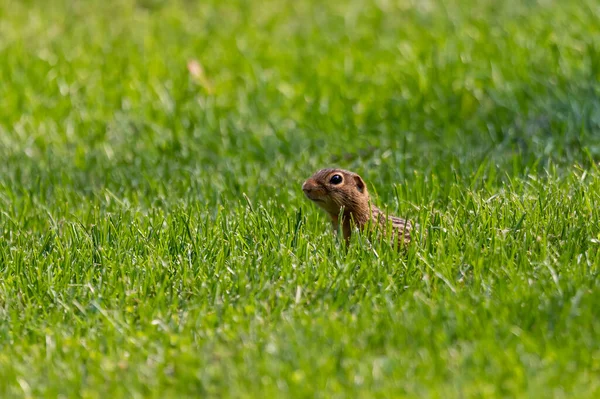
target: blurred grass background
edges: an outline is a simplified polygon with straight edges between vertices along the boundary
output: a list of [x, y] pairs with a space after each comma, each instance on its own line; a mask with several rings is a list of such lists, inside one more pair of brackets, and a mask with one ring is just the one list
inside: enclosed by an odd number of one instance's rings
[[[598, 250], [600, 239], [598, 222], [600, 137], [600, 4], [596, 1], [273, 1], [0, 1], [0, 349], [0, 394], [4, 397], [167, 397], [174, 396], [265, 397], [595, 397], [600, 389]], [[370, 249], [358, 235], [347, 254], [340, 250], [324, 216], [302, 196], [301, 182], [318, 168], [336, 165], [359, 172], [389, 211], [418, 220], [427, 233], [402, 257], [380, 242]], [[191, 60], [197, 60], [202, 70], [190, 73]]]

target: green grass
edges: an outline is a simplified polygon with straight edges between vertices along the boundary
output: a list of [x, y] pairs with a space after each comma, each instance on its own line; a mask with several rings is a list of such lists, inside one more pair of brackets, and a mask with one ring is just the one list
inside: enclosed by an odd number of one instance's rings
[[[600, 381], [600, 7], [596, 1], [408, 1], [110, 1], [0, 1], [0, 397], [440, 397], [599, 397]], [[346, 254], [331, 233], [326, 216], [302, 196], [301, 182], [320, 167], [339, 166], [361, 173], [380, 206], [421, 223], [423, 233], [404, 255], [356, 234]], [[207, 79], [193, 78], [185, 66], [191, 58], [201, 61]]]

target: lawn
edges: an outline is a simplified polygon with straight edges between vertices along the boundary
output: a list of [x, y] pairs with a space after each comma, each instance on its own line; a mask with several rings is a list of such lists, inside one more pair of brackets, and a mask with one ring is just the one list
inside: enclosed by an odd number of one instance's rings
[[[171, 1], [149, 0], [0, 0], [0, 397], [60, 398], [167, 397], [379, 398], [596, 397], [600, 396], [600, 3], [596, 1], [438, 0]], [[355, 233], [347, 251], [331, 232], [326, 215], [304, 197], [300, 184], [318, 168], [338, 166], [361, 173], [379, 206], [422, 225], [416, 239], [404, 253]]]

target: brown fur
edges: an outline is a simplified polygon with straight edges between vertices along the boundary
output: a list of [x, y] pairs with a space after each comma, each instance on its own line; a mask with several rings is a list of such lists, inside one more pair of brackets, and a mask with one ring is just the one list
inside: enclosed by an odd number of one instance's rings
[[[329, 168], [319, 170], [304, 182], [302, 188], [306, 196], [329, 214], [334, 231], [337, 232], [341, 224], [344, 239], [348, 242], [351, 236], [352, 228], [355, 224], [361, 231], [371, 225], [386, 234], [388, 230], [387, 227], [391, 225], [392, 243], [406, 244], [411, 241], [410, 231], [414, 228], [409, 221], [393, 216], [388, 216], [378, 208], [371, 204], [366, 184], [358, 174], [346, 170]], [[342, 182], [334, 185], [331, 180], [334, 175], [342, 176]]]

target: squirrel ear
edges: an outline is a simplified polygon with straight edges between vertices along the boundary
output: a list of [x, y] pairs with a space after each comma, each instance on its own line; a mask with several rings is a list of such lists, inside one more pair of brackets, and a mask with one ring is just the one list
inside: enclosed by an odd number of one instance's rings
[[364, 192], [365, 186], [365, 184], [361, 177], [357, 175], [354, 175], [354, 180], [357, 188], [360, 193]]

